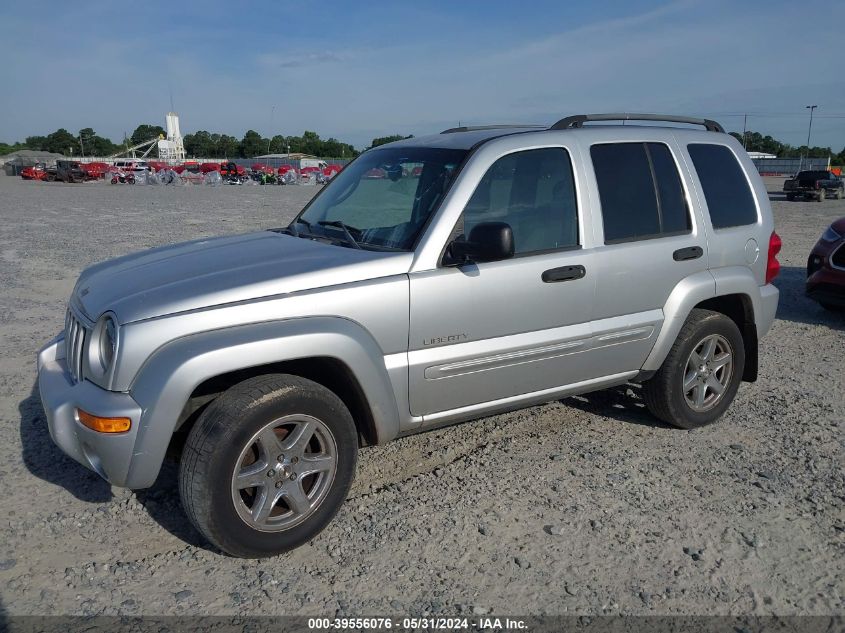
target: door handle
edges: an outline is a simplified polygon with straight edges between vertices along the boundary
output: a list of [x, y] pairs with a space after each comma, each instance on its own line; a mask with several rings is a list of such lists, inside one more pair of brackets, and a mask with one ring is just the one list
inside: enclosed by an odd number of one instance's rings
[[548, 283], [553, 283], [571, 280], [575, 280], [583, 278], [586, 273], [585, 267], [581, 265], [575, 265], [556, 268], [544, 271], [541, 277], [543, 282]]
[[675, 250], [673, 254], [673, 259], [676, 261], [685, 261], [700, 258], [703, 254], [703, 249], [698, 246], [692, 246]]

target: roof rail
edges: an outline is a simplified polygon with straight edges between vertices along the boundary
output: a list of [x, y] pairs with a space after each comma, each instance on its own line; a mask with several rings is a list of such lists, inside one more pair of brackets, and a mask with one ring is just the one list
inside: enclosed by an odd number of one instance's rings
[[709, 131], [724, 133], [724, 128], [717, 122], [713, 120], [679, 116], [643, 113], [615, 113], [611, 114], [589, 114], [569, 116], [559, 120], [548, 129], [559, 130], [575, 128], [581, 128], [586, 121], [654, 121], [683, 123], [703, 126]]
[[486, 130], [503, 129], [533, 128], [540, 129], [545, 129], [545, 126], [540, 125], [520, 124], [504, 124], [502, 125], [468, 126], [455, 127], [444, 130], [439, 134], [448, 134], [462, 132]]

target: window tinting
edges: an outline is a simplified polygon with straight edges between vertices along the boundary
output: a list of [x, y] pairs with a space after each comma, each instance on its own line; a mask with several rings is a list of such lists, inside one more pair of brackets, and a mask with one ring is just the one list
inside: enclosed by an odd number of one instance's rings
[[468, 203], [455, 231], [468, 236], [472, 227], [482, 222], [506, 222], [511, 226], [514, 237], [515, 254], [520, 254], [578, 246], [577, 208], [574, 182], [569, 154], [564, 148], [545, 148], [513, 153], [498, 159], [484, 175]]
[[653, 168], [659, 194], [659, 209], [662, 221], [661, 233], [670, 233], [690, 232], [691, 225], [685, 197], [677, 167], [667, 146], [659, 143], [648, 143], [647, 148], [652, 161]]
[[708, 144], [689, 144], [688, 150], [701, 183], [713, 227], [717, 229], [757, 223], [757, 212], [753, 195], [748, 182], [733, 152], [727, 146]]
[[691, 225], [680, 177], [668, 147], [659, 143], [618, 143], [614, 144], [597, 144], [590, 148], [600, 196], [604, 228], [605, 242], [610, 243], [648, 238], [691, 231]]

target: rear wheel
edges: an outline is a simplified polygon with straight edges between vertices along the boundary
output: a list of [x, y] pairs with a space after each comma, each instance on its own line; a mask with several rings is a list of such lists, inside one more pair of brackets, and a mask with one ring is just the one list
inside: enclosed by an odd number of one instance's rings
[[825, 194], [825, 190], [823, 189], [819, 191], [817, 195], [817, 199], [820, 203], [824, 201], [826, 196]]
[[693, 309], [663, 364], [654, 377], [644, 383], [643, 394], [649, 410], [657, 417], [666, 422], [685, 429], [693, 429], [712, 423], [722, 416], [735, 397], [744, 369], [744, 346], [740, 331], [732, 320], [721, 313], [699, 309]]
[[842, 189], [838, 189], [835, 194], [835, 199], [837, 200], [841, 200], [843, 197], [843, 191]]
[[234, 386], [213, 402], [197, 421], [189, 435], [180, 465], [180, 489], [183, 505], [191, 521], [208, 540], [223, 551], [238, 557], [262, 557], [276, 555], [299, 546], [313, 538], [330, 522], [345, 499], [353, 478], [357, 456], [357, 432], [350, 413], [339, 398], [325, 387], [306, 379], [280, 374], [257, 377]]

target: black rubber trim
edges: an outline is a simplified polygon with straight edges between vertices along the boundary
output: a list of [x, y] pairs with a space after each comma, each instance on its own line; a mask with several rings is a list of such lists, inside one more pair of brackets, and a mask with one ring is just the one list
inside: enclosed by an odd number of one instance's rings
[[544, 271], [541, 276], [543, 282], [548, 283], [554, 283], [580, 279], [586, 276], [586, 270], [584, 266], [580, 265], [571, 265], [551, 269]]
[[701, 258], [704, 252], [701, 246], [692, 246], [675, 250], [673, 253], [673, 259], [676, 261], [687, 261]]

